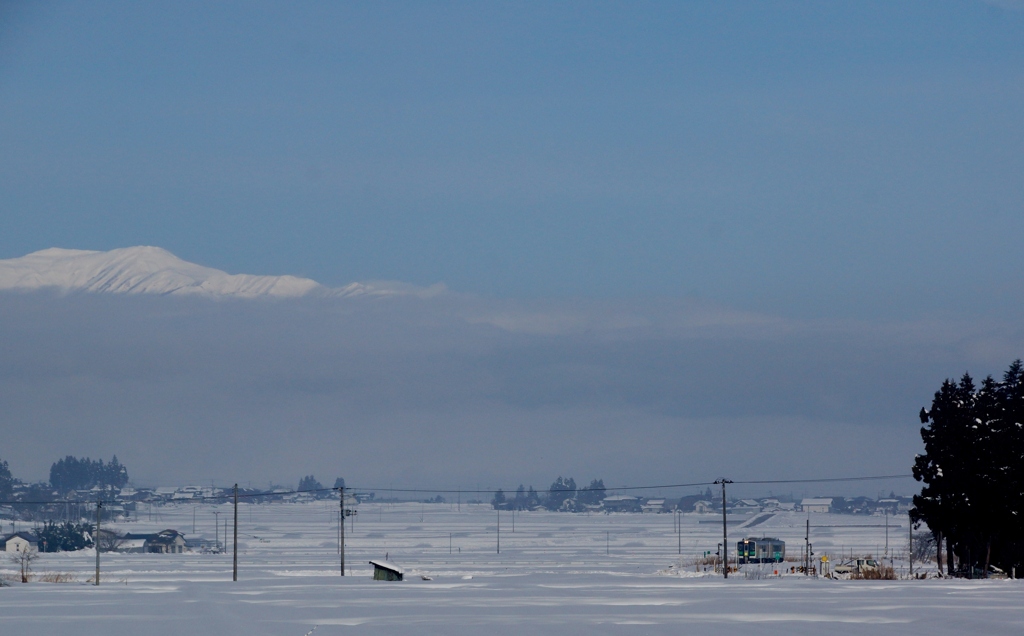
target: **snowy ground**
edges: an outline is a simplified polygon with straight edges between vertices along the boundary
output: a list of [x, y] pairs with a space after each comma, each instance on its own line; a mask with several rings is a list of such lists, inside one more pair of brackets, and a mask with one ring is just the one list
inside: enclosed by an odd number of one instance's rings
[[[231, 554], [135, 555], [103, 554], [102, 586], [84, 585], [94, 566], [93, 553], [43, 555], [35, 572], [72, 572], [80, 582], [15, 584], [0, 589], [0, 633], [155, 634], [302, 635], [317, 625], [316, 635], [412, 628], [422, 633], [723, 633], [723, 627], [756, 634], [845, 633], [1024, 634], [1024, 586], [1017, 581], [834, 581], [796, 576], [755, 579], [736, 573], [727, 581], [703, 572], [693, 557], [718, 546], [721, 520], [713, 515], [684, 515], [680, 542], [671, 515], [517, 513], [513, 533], [510, 513], [501, 514], [501, 554], [497, 553], [497, 515], [485, 506], [434, 504], [361, 505], [354, 526], [346, 525], [348, 576], [338, 574], [337, 502], [240, 506], [240, 581], [231, 582]], [[885, 548], [884, 518], [812, 514], [811, 535], [816, 553], [880, 554]], [[173, 527], [191, 536], [214, 539], [214, 509], [229, 519], [231, 506], [155, 507], [152, 521], [144, 510], [139, 521], [120, 526], [137, 533]], [[750, 528], [730, 527], [730, 545], [743, 536], [777, 536], [786, 540], [791, 555], [799, 555], [806, 515], [778, 514]], [[372, 582], [368, 562], [386, 555], [405, 568], [408, 580], [398, 583]], [[889, 548], [902, 555], [907, 528], [905, 517], [890, 520]], [[5, 563], [0, 573], [12, 576], [11, 566]]]

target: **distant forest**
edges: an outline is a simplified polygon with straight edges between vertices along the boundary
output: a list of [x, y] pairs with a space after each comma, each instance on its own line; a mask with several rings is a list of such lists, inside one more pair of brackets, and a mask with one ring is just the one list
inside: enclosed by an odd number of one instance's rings
[[88, 458], [77, 458], [70, 455], [52, 464], [50, 471], [50, 486], [62, 492], [99, 487], [105, 489], [119, 489], [125, 486], [129, 479], [126, 467], [119, 463], [116, 454], [108, 464], [101, 459], [95, 461]]

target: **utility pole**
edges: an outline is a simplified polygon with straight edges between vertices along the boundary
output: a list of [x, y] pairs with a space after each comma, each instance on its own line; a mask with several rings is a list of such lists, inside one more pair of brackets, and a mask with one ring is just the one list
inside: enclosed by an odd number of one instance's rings
[[343, 578], [345, 575], [345, 562], [344, 539], [344, 520], [345, 516], [344, 499], [344, 486], [339, 488], [340, 522], [339, 526], [340, 530], [339, 550], [340, 552], [340, 574]]
[[680, 513], [677, 510], [676, 513], [677, 524], [676, 522], [677, 530], [678, 545], [677, 548], [677, 554], [681, 555], [681, 518]]
[[497, 512], [497, 553], [500, 554], [500, 508]]
[[213, 513], [215, 516], [215, 546], [219, 552], [220, 546], [220, 534], [219, 517], [220, 511], [215, 510]]
[[909, 549], [908, 553], [909, 563], [909, 574], [912, 579], [913, 577], [913, 524], [908, 512], [908, 525]]
[[236, 483], [233, 490], [234, 507], [233, 548], [233, 581], [237, 581], [238, 577], [238, 484]]
[[99, 587], [100, 583], [100, 533], [101, 515], [102, 501], [97, 501], [96, 512], [96, 528], [94, 540], [94, 545], [96, 552], [95, 577], [95, 585]]
[[806, 521], [805, 536], [805, 575], [809, 577], [810, 550], [809, 537], [809, 516]]
[[197, 507], [193, 506], [193, 535], [195, 535], [196, 531], [196, 508]]
[[723, 478], [714, 482], [714, 484], [721, 484], [722, 488], [722, 508], [723, 530], [722, 556], [723, 562], [723, 570], [724, 578], [728, 579], [728, 556], [726, 502], [726, 484], [734, 482]]

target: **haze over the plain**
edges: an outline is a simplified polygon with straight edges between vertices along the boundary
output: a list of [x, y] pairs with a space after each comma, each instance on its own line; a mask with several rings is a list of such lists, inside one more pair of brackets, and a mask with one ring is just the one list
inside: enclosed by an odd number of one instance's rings
[[24, 479], [44, 479], [51, 462], [63, 455], [118, 456], [141, 482], [296, 480], [304, 474], [366, 482], [546, 486], [558, 473], [619, 483], [906, 472], [919, 448], [916, 414], [945, 376], [997, 374], [1024, 351], [1021, 320], [1024, 262], [1024, 4], [997, 0], [929, 3], [696, 3], [422, 4], [107, 3], [0, 4], [0, 260], [54, 248], [98, 252], [148, 245], [185, 263], [158, 283], [170, 296], [45, 288], [0, 291], [1, 457]]
[[[223, 272], [194, 266], [153, 247], [77, 254], [76, 286], [56, 286], [56, 278], [0, 291], [0, 316], [5, 327], [0, 393], [10, 427], [4, 447], [15, 472], [42, 479], [51, 459], [70, 453], [98, 455], [116, 452], [139, 482], [295, 481], [298, 474], [342, 475], [366, 485], [494, 486], [544, 482], [555, 475], [602, 476], [612, 483], [674, 483], [710, 479], [724, 470], [738, 478], [795, 478], [904, 472], [918, 445], [915, 414], [940, 378], [932, 369], [968, 366], [998, 369], [1004, 351], [1021, 345], [1019, 336], [993, 342], [989, 326], [932, 321], [889, 323], [789, 319], [690, 300], [507, 300], [405, 287], [382, 293], [334, 294], [307, 280], [305, 295], [237, 296], [208, 284], [225, 278]], [[35, 278], [25, 269], [58, 270], [51, 262], [69, 258], [66, 251], [48, 250], [32, 257], [0, 262], [0, 287]], [[166, 286], [184, 271], [194, 275], [185, 291]], [[262, 286], [272, 292], [280, 283], [264, 277]], [[349, 285], [341, 290], [375, 290], [374, 286]]]

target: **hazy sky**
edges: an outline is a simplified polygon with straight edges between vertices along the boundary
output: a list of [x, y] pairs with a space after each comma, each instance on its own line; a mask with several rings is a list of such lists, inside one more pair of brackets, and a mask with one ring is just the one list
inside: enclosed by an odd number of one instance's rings
[[[754, 478], [808, 454], [785, 473], [907, 469], [916, 450], [916, 412], [947, 375], [998, 373], [1023, 351], [1020, 321], [1024, 283], [1024, 1], [954, 2], [477, 3], [2, 3], [0, 11], [0, 259], [54, 246], [91, 249], [157, 244], [188, 260], [233, 272], [303, 275], [330, 285], [384, 279], [448, 286], [446, 298], [381, 306], [242, 306], [0, 297], [7, 340], [0, 386], [6, 432], [44, 423], [50, 440], [74, 433], [67, 445], [13, 435], [1, 455], [26, 477], [44, 477], [52, 455], [102, 453], [124, 440], [119, 456], [146, 479], [298, 479], [291, 461], [309, 451], [311, 470], [333, 471], [328, 455], [352, 440], [364, 445], [348, 461], [369, 479], [383, 479], [369, 448], [402, 453], [407, 479], [550, 479], [563, 472], [628, 480], [717, 475], [701, 444], [731, 445]], [[248, 418], [252, 444], [282, 453], [257, 467], [219, 449], [186, 461], [148, 439], [163, 427], [224, 442]], [[770, 456], [741, 450], [740, 439], [775, 430]], [[827, 459], [874, 440], [862, 466]], [[555, 436], [565, 461], [537, 452], [541, 432]], [[117, 327], [101, 345], [78, 317]], [[300, 342], [291, 348], [290, 311], [302, 313]], [[99, 436], [79, 431], [78, 420], [109, 423]], [[335, 446], [322, 443], [338, 417], [346, 422]], [[251, 400], [274, 392], [284, 392], [272, 409]], [[283, 380], [263, 368], [307, 368]], [[533, 462], [519, 473], [500, 459]], [[710, 322], [692, 331], [694, 314]]]

